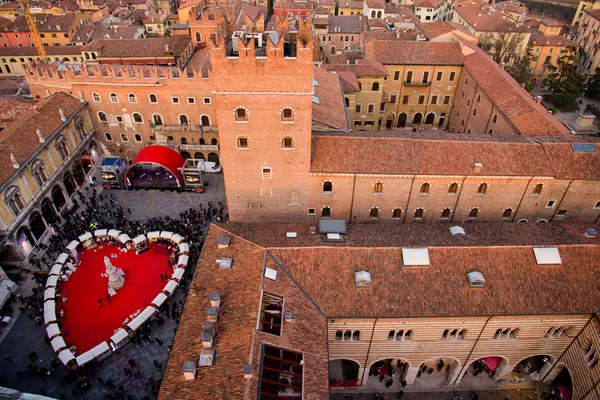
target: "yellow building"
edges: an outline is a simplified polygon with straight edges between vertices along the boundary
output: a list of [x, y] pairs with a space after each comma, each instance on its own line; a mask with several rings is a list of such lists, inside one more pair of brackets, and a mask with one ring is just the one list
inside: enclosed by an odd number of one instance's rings
[[573, 53], [577, 53], [578, 44], [573, 41], [558, 35], [546, 35], [540, 32], [532, 33], [528, 44], [531, 46], [532, 58], [531, 66], [534, 76], [538, 78], [543, 78], [547, 76], [549, 72], [548, 67], [552, 65], [556, 66], [559, 59], [562, 55], [563, 50], [568, 50]]
[[344, 15], [363, 15], [363, 1], [359, 0], [340, 0], [338, 3], [338, 11], [337, 15], [343, 16]]
[[583, 16], [575, 34], [575, 41], [581, 48], [579, 56], [579, 65], [578, 67], [581, 72], [587, 74], [593, 74], [598, 66], [600, 66], [600, 58], [598, 51], [600, 48], [600, 37], [597, 32], [600, 28], [600, 9], [587, 9], [583, 11]]
[[168, 31], [169, 24], [168, 15], [162, 11], [158, 13], [150, 13], [143, 18], [144, 27], [148, 36], [165, 35]]
[[41, 104], [35, 104], [38, 108], [17, 106], [14, 102], [2, 104], [3, 115], [9, 115], [11, 109], [17, 110], [15, 114], [1, 122], [3, 126], [2, 134], [4, 138], [0, 146], [3, 167], [0, 171], [0, 191], [3, 200], [0, 204], [0, 226], [5, 236], [2, 243], [6, 249], [0, 262], [3, 267], [17, 265], [26, 258], [35, 244], [43, 242], [51, 235], [51, 226], [69, 206], [72, 198], [79, 188], [86, 184], [87, 174], [101, 151], [94, 140], [94, 130], [86, 102], [63, 92], [59, 92], [49, 97]]

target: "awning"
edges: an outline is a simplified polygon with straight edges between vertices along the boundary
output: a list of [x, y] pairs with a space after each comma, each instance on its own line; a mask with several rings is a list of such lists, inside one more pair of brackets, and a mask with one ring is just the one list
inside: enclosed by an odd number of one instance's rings
[[137, 245], [147, 240], [146, 236], [144, 235], [139, 235], [133, 239], [133, 243], [136, 245]]
[[174, 243], [178, 245], [182, 240], [183, 242], [183, 237], [178, 234], [174, 234], [171, 238], [171, 239]]
[[63, 264], [67, 261], [68, 257], [69, 256], [65, 253], [61, 253], [58, 257], [56, 261], [56, 264]]
[[71, 251], [75, 250], [80, 243], [79, 241], [75, 240], [72, 241], [68, 244], [70, 245], [67, 245], [66, 249], [70, 251]]
[[51, 341], [52, 348], [53, 346], [54, 351], [57, 351], [63, 348], [67, 347], [67, 346], [62, 336], [59, 336], [55, 338]]
[[174, 233], [169, 231], [162, 231], [160, 234], [160, 238], [165, 239], [171, 239]]
[[173, 276], [174, 279], [180, 280], [182, 278], [185, 271], [183, 268], [177, 268], [174, 273]]
[[58, 264], [55, 264], [50, 271], [50, 275], [60, 275], [60, 274], [62, 270], [63, 266]]
[[108, 229], [99, 229], [94, 232], [95, 237], [100, 237], [107, 236], [108, 231], [106, 230]]
[[94, 354], [93, 356], [92, 350], [90, 350], [76, 357], [76, 361], [79, 366], [82, 366], [87, 363], [94, 359]]
[[48, 338], [53, 339], [53, 337], [60, 334], [60, 331], [57, 324], [55, 323], [54, 323], [47, 326], [46, 329], [48, 337]]
[[114, 345], [118, 347], [121, 343], [129, 338], [129, 334], [126, 330], [121, 328], [112, 336], [111, 336], [110, 340]]
[[46, 282], [46, 288], [51, 288], [56, 287], [58, 279], [58, 276], [54, 275], [50, 275]]
[[114, 229], [112, 229], [108, 231], [108, 236], [112, 237], [116, 239], [121, 235], [121, 231]]
[[58, 354], [58, 357], [60, 360], [65, 366], [71, 361], [75, 359], [75, 357], [73, 353], [68, 349], [65, 349]]
[[[57, 322], [56, 313], [54, 309], [43, 312], [45, 313], [44, 314], [44, 320], [45, 324]], [[44, 303], [47, 304], [48, 302]]]
[[92, 349], [91, 350], [94, 356], [94, 357], [99, 358], [103, 355], [110, 351], [110, 349], [108, 345], [105, 341], [103, 341]]
[[178, 260], [177, 265], [182, 266], [183, 266], [184, 269], [187, 265], [189, 257], [186, 255], [181, 255]]
[[167, 296], [163, 293], [158, 294], [156, 297], [151, 303], [157, 307], [160, 307], [165, 301], [167, 298]]
[[160, 235], [160, 232], [156, 231], [152, 231], [154, 232], [149, 232], [147, 235], [148, 239], [158, 239]]
[[56, 293], [55, 288], [51, 287], [51, 288], [46, 289], [44, 293], [44, 301], [50, 300], [54, 301], [56, 297]]
[[177, 287], [178, 283], [176, 281], [170, 280], [162, 291], [167, 293], [170, 295], [174, 292]]
[[88, 240], [91, 240], [92, 238], [92, 234], [90, 232], [86, 232], [78, 238], [81, 243], [82, 241], [82, 243]]
[[503, 358], [499, 357], [486, 357], [481, 360], [488, 366], [488, 367], [491, 371], [495, 371], [499, 364], [502, 362]]
[[56, 304], [54, 300], [50, 300], [45, 302], [43, 307], [44, 313], [46, 313], [50, 311], [55, 311]]
[[186, 163], [184, 158], [176, 151], [166, 146], [160, 145], [151, 145], [143, 148], [131, 164], [127, 173], [128, 176], [133, 167], [139, 164], [152, 164], [161, 166], [168, 170], [174, 176], [179, 187], [183, 184], [183, 178], [178, 168], [183, 168]]
[[179, 245], [179, 251], [183, 253], [187, 252], [189, 251], [189, 247], [187, 243], [184, 242]]
[[121, 243], [125, 244], [130, 241], [131, 241], [131, 239], [127, 234], [123, 234], [119, 236], [119, 239]]
[[558, 391], [561, 393], [561, 398], [564, 400], [571, 400], [572, 398], [572, 388], [570, 387], [561, 386], [557, 386]]

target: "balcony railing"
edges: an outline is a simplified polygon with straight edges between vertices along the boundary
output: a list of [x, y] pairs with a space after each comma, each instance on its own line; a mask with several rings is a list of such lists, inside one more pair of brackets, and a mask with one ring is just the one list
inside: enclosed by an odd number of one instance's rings
[[179, 145], [179, 150], [182, 151], [187, 151], [185, 150], [192, 151], [218, 151], [219, 149], [218, 145], [204, 145], [186, 144], [183, 144]]
[[188, 125], [160, 125], [150, 124], [151, 129], [157, 132], [199, 132], [202, 130], [205, 132], [212, 132], [217, 131], [217, 128], [208, 126], [194, 125], [186, 124]]

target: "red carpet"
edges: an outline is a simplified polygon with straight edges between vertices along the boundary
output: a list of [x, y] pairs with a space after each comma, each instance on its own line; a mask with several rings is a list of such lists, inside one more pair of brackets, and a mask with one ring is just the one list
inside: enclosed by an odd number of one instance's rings
[[[166, 274], [170, 277], [173, 271], [168, 265], [169, 252], [161, 245], [152, 244], [149, 250], [139, 255], [132, 250], [122, 254], [117, 246], [104, 245], [102, 249], [97, 246], [80, 254], [81, 264], [67, 282], [63, 282], [60, 296], [67, 296], [67, 302], [63, 303], [59, 300], [57, 307], [57, 317], [63, 305], [65, 309], [65, 317], [61, 329], [67, 344], [76, 346], [78, 356], [103, 341], [107, 341], [122, 324], [125, 319], [133, 313], [149, 306], [151, 302], [162, 290], [166, 283], [161, 280], [160, 274]], [[114, 266], [124, 271], [125, 284], [108, 303], [108, 278], [100, 275], [105, 273], [104, 257], [108, 257]], [[104, 306], [98, 304], [99, 298], [103, 298]], [[111, 258], [112, 253], [117, 254], [117, 258]]]

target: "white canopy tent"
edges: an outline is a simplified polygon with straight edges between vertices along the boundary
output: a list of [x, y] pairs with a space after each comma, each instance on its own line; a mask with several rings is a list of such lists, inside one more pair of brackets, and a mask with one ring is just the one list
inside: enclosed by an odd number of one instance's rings
[[145, 321], [145, 319], [143, 318], [141, 313], [126, 325], [133, 331], [136, 331]]
[[51, 287], [52, 288], [47, 288], [44, 292], [44, 301], [50, 300], [54, 301], [56, 296], [56, 292], [55, 288]]
[[114, 229], [112, 229], [108, 231], [108, 236], [116, 239], [120, 236], [121, 232], [121, 231]]
[[59, 264], [55, 264], [50, 271], [50, 275], [52, 275], [59, 276], [61, 273], [63, 266], [64, 265]]
[[58, 257], [55, 263], [56, 264], [64, 264], [67, 260], [68, 259], [68, 255], [65, 253], [61, 253]]
[[44, 312], [44, 320], [45, 324], [58, 322], [57, 321], [56, 314], [55, 310], [51, 310]]
[[92, 349], [91, 350], [94, 356], [97, 360], [101, 360], [105, 358], [109, 355], [110, 355], [110, 348], [107, 342], [103, 341]]
[[167, 296], [163, 293], [159, 293], [152, 302], [152, 304], [158, 308], [164, 303], [167, 298]]
[[152, 231], [154, 232], [149, 232], [147, 235], [148, 239], [152, 241], [156, 241], [159, 238], [160, 234], [158, 231]]
[[85, 245], [86, 240], [87, 241], [91, 241], [92, 239], [93, 238], [91, 233], [89, 231], [78, 237], [79, 241]]
[[54, 275], [50, 275], [52, 276], [49, 276], [46, 282], [46, 288], [55, 287], [56, 287], [58, 280], [58, 276]]
[[188, 244], [184, 242], [179, 245], [179, 250], [182, 254], [183, 253], [189, 252], [189, 248]]
[[160, 234], [160, 238], [165, 239], [171, 239], [174, 233], [169, 231], [162, 231]]
[[60, 335], [60, 330], [57, 324], [56, 323], [52, 323], [46, 327], [47, 334], [50, 339], [53, 339], [54, 336], [59, 335]]
[[58, 351], [63, 348], [66, 348], [67, 346], [62, 336], [56, 336], [51, 342], [52, 348], [53, 346], [54, 351]]
[[178, 260], [177, 265], [181, 266], [184, 268], [186, 267], [189, 259], [188, 255], [181, 255]]
[[44, 302], [44, 308], [43, 306], [44, 314], [49, 311], [55, 311], [56, 304], [54, 300], [51, 300]]
[[108, 235], [108, 233], [107, 229], [99, 229], [94, 231], [94, 236], [98, 238], [100, 237], [104, 237]]
[[174, 294], [173, 293], [177, 287], [178, 283], [176, 281], [170, 280], [162, 291], [168, 293], [168, 295]]
[[130, 241], [131, 241], [131, 238], [126, 234], [121, 234], [119, 237], [120, 242], [124, 244], [125, 244]]
[[73, 353], [68, 349], [65, 349], [58, 354], [58, 356], [61, 362], [63, 362], [63, 363], [66, 367], [68, 363], [75, 359], [75, 357]]
[[173, 274], [173, 279], [179, 280], [182, 278], [185, 271], [183, 268], [177, 268]]
[[144, 235], [139, 235], [133, 239], [133, 243], [136, 245], [137, 245], [147, 240], [146, 236]]
[[184, 240], [183, 237], [178, 234], [174, 234], [171, 238], [171, 242], [172, 241], [177, 245], [178, 245]]
[[112, 337], [111, 335], [110, 341], [114, 346], [115, 349], [120, 347], [129, 341], [129, 336], [128, 332], [124, 329], [120, 328]]
[[88, 350], [88, 351], [76, 357], [76, 361], [78, 365], [78, 366], [82, 366], [87, 363], [93, 360], [94, 359], [94, 355], [92, 352], [92, 350]]
[[144, 318], [146, 320], [156, 313], [156, 309], [154, 307], [150, 306], [148, 306], [140, 313]]
[[66, 249], [70, 251], [72, 251], [76, 250], [80, 243], [79, 241], [75, 240], [73, 240], [67, 245]]

